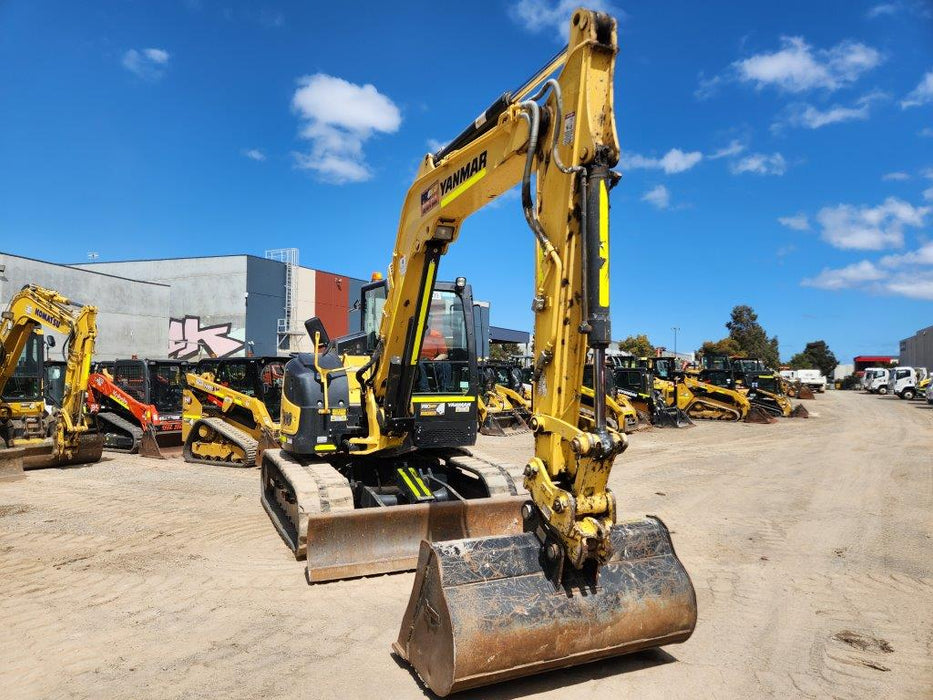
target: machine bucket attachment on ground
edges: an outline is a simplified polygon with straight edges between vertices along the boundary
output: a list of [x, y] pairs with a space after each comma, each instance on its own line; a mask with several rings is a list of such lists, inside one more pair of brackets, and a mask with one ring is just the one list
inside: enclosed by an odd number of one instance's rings
[[797, 394], [797, 398], [804, 400], [811, 400], [815, 399], [815, 395], [811, 388], [806, 385], [801, 385], [798, 389]]
[[34, 469], [96, 463], [101, 459], [104, 447], [103, 436], [97, 433], [90, 433], [79, 436], [77, 449], [68, 457], [55, 456], [52, 438], [46, 440], [41, 444], [24, 447], [23, 466], [26, 470]]
[[412, 594], [393, 650], [412, 666], [432, 692], [442, 695], [541, 672], [688, 640], [697, 620], [696, 596], [690, 578], [674, 552], [668, 530], [661, 521], [650, 517], [613, 526], [611, 535], [614, 554], [599, 572], [595, 588], [590, 578], [575, 580], [572, 573], [558, 590], [539, 564], [541, 545], [534, 533], [435, 543], [422, 543]]
[[484, 422], [480, 427], [480, 432], [485, 435], [503, 437], [524, 433], [529, 431], [527, 423], [514, 411], [503, 411], [501, 412], [489, 412]]
[[652, 424], [657, 427], [666, 428], [685, 428], [696, 427], [694, 422], [682, 409], [675, 407], [659, 407], [654, 410], [652, 417]]
[[6, 448], [2, 446], [2, 442], [0, 442], [0, 482], [17, 480], [24, 478], [23, 456], [25, 451], [23, 447], [18, 447]]
[[140, 438], [139, 453], [141, 457], [157, 459], [167, 459], [161, 448], [170, 447], [177, 447], [181, 445], [180, 439], [181, 433], [177, 431], [159, 434], [151, 427], [148, 429], [144, 429]]
[[307, 531], [307, 578], [310, 583], [416, 569], [422, 541], [443, 541], [503, 534], [515, 535], [522, 532], [521, 508], [528, 496], [516, 496], [363, 509], [309, 516]]
[[791, 418], [809, 418], [809, 413], [803, 404], [797, 404], [791, 412], [790, 415]]
[[746, 423], [768, 424], [776, 422], [778, 420], [769, 413], [757, 405], [752, 404], [749, 409], [745, 419], [744, 419]]

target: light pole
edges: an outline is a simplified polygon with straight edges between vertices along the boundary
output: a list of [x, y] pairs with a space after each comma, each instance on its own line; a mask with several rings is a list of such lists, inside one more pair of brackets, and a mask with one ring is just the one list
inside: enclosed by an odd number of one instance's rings
[[680, 327], [672, 327], [672, 328], [674, 335], [674, 355], [676, 358], [677, 354], [677, 334], [680, 329], [678, 328]]

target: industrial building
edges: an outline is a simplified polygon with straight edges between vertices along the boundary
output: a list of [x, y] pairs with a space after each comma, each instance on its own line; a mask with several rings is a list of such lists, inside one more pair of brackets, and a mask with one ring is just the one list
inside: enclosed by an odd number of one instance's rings
[[[96, 359], [107, 360], [131, 356], [195, 360], [207, 356], [279, 355], [311, 350], [303, 322], [314, 315], [320, 317], [332, 338], [359, 328], [358, 302], [365, 280], [298, 265], [298, 249], [268, 250], [265, 257], [244, 254], [217, 256], [98, 262], [64, 265], [0, 253], [0, 307], [6, 307], [14, 293], [28, 282], [55, 290], [79, 303], [94, 304], [99, 308]], [[488, 350], [488, 342], [516, 342], [528, 349], [529, 333], [489, 326], [489, 306], [485, 303], [482, 334], [477, 336]]]
[[899, 352], [899, 364], [906, 367], [920, 367], [933, 370], [933, 326], [929, 326], [918, 331], [912, 336], [900, 341]]
[[319, 316], [332, 336], [340, 336], [358, 323], [353, 310], [365, 280], [299, 266], [297, 248], [268, 251], [265, 257], [238, 255], [83, 263], [76, 268], [166, 284], [170, 289], [167, 353], [170, 358], [187, 359], [205, 356], [271, 355], [311, 350], [302, 322], [312, 316]]
[[[0, 309], [5, 309], [13, 296], [26, 284], [37, 284], [57, 291], [79, 304], [90, 304], [98, 307], [98, 333], [95, 356], [99, 359], [108, 360], [134, 353], [142, 357], [166, 357], [169, 340], [169, 312], [171, 287], [167, 284], [128, 278], [103, 271], [89, 271], [0, 252]], [[63, 336], [59, 336], [53, 358], [58, 359], [58, 353], [64, 349]]]

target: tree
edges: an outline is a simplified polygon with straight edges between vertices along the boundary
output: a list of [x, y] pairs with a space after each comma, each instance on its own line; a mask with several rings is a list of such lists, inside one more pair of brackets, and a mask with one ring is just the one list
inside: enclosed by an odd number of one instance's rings
[[636, 357], [652, 357], [655, 353], [655, 349], [645, 333], [635, 336], [631, 335], [618, 343], [620, 350], [630, 353]]
[[738, 356], [743, 354], [737, 342], [728, 336], [716, 342], [710, 341], [705, 341], [697, 353], [703, 356]]
[[503, 361], [509, 360], [515, 357], [521, 356], [521, 351], [517, 343], [490, 343], [490, 359], [494, 360]]
[[763, 327], [757, 321], [757, 315], [751, 307], [746, 305], [738, 305], [733, 308], [730, 321], [726, 323], [726, 327], [729, 331], [729, 337], [737, 343], [741, 351], [751, 357], [760, 358], [770, 367], [775, 368], [780, 366], [778, 336], [769, 338]]
[[808, 342], [804, 350], [800, 353], [795, 354], [790, 361], [791, 368], [796, 369], [819, 369], [822, 375], [829, 377], [838, 364], [837, 359], [829, 348], [825, 341], [819, 339], [818, 341]]

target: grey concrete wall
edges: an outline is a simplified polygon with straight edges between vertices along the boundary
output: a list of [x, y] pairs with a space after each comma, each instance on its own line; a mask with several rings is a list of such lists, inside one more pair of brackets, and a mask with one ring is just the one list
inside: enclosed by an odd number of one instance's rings
[[[4, 266], [4, 272], [0, 274], [0, 307], [5, 308], [14, 294], [26, 284], [32, 283], [55, 290], [78, 303], [92, 304], [98, 307], [98, 332], [95, 357], [105, 360], [136, 354], [141, 357], [164, 358], [167, 354], [170, 307], [170, 288], [166, 285], [106, 274], [101, 270], [91, 271], [0, 253], [0, 265]], [[51, 354], [52, 359], [60, 359], [64, 336], [57, 335], [58, 344]]]
[[194, 359], [211, 355], [224, 356], [243, 356], [246, 351], [247, 255], [92, 263], [75, 267], [167, 284], [171, 287], [170, 316], [172, 320], [167, 331], [167, 340], [163, 354], [184, 359]]
[[933, 371], [933, 325], [918, 331], [915, 335], [900, 342], [900, 348], [899, 365], [913, 367], [922, 367]]
[[[277, 347], [277, 321], [285, 316], [285, 265], [280, 262], [249, 256], [247, 260], [247, 285], [246, 340], [254, 343], [252, 349], [255, 355], [274, 355], [279, 354]], [[287, 352], [289, 348], [285, 345], [282, 352]], [[292, 304], [298, 304], [298, 299], [294, 298]]]

